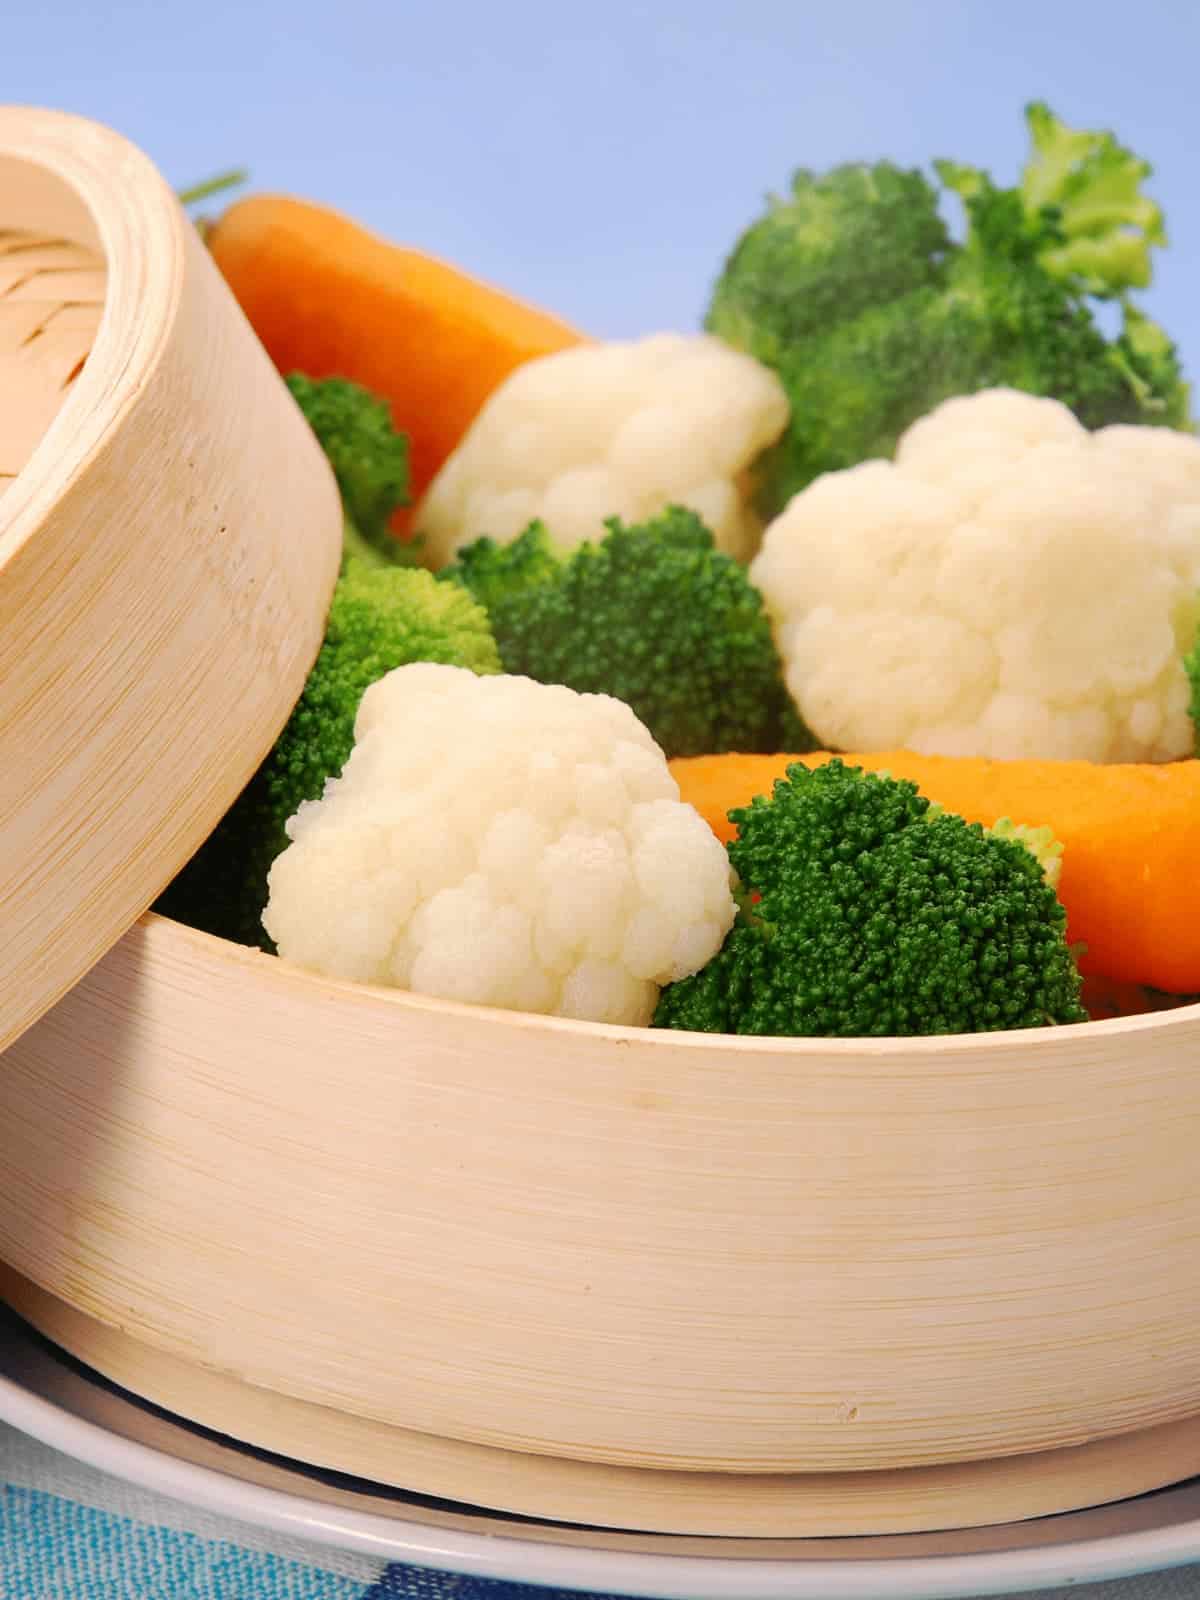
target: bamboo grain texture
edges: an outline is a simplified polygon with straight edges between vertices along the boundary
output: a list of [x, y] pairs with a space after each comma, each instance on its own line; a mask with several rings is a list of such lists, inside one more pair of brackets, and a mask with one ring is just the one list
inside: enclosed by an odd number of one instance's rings
[[340, 504], [327, 462], [167, 185], [145, 157], [108, 129], [58, 113], [0, 106], [0, 910], [0, 1050], [77, 980], [154, 899], [231, 803], [287, 718], [319, 644], [340, 550]]
[[1200, 1115], [1200, 1007], [1066, 1029], [929, 1041], [783, 1041], [698, 1038], [526, 1017], [325, 981], [151, 915], [5, 1055], [0, 1099], [0, 1257], [41, 1289], [164, 1356], [311, 1407], [445, 1442], [621, 1469], [742, 1475], [849, 1473], [940, 1467], [1073, 1448], [1188, 1420], [1200, 1412], [1200, 1205], [1193, 1174]]
[[37, 1329], [108, 1379], [217, 1433], [295, 1460], [454, 1502], [561, 1522], [672, 1534], [761, 1540], [910, 1533], [1008, 1523], [1105, 1504], [1189, 1478], [1200, 1471], [1200, 1417], [1064, 1449], [947, 1466], [819, 1474], [749, 1474], [648, 1470], [511, 1452], [417, 1433], [296, 1400], [160, 1352], [77, 1311], [0, 1265], [0, 1294]]

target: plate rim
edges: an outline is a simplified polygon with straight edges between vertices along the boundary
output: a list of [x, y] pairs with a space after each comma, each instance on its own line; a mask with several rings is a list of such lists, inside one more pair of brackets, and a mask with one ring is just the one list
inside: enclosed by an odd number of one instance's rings
[[444, 1528], [370, 1510], [355, 1510], [245, 1480], [111, 1431], [0, 1373], [0, 1420], [87, 1466], [188, 1505], [319, 1546], [469, 1576], [658, 1600], [963, 1600], [1117, 1579], [1181, 1566], [1200, 1559], [1200, 1517], [1159, 1529], [1143, 1529], [1054, 1545], [940, 1555], [794, 1560], [606, 1550], [584, 1544], [549, 1543], [518, 1533], [502, 1535]]

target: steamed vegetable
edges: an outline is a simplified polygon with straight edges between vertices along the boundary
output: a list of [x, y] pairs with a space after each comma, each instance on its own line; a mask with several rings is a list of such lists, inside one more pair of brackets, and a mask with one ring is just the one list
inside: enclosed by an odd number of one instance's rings
[[[737, 243], [714, 290], [705, 326], [778, 371], [791, 405], [790, 427], [758, 469], [759, 506], [768, 519], [818, 475], [891, 453], [904, 428], [950, 396], [1004, 385], [1060, 399], [1091, 429], [1114, 423], [1188, 425], [1188, 394], [1172, 342], [1137, 308], [1131, 293], [1150, 282], [1152, 248], [1165, 243], [1162, 213], [1140, 188], [1151, 169], [1108, 134], [1068, 130], [1043, 104], [1027, 108], [1033, 150], [1018, 186], [1000, 189], [981, 171], [949, 162], [936, 163], [941, 182], [964, 202], [966, 240], [953, 241], [939, 214], [942, 194], [923, 174], [883, 163], [842, 165], [821, 176], [804, 170]], [[1096, 299], [1120, 302], [1122, 327], [1116, 338], [1107, 338], [1092, 308]]]
[[[208, 230], [207, 239], [214, 258], [280, 372], [352, 379], [389, 402], [395, 426], [410, 438], [412, 496], [421, 496], [490, 393], [521, 363], [580, 342], [582, 336], [567, 324], [421, 251], [393, 245], [330, 209], [284, 196], [257, 194], [236, 202]], [[399, 511], [392, 520], [396, 531], [411, 532], [411, 512]]]
[[424, 664], [399, 668], [366, 690], [357, 718], [354, 749], [339, 779], [287, 824], [291, 843], [272, 867], [265, 922], [283, 957], [330, 976], [394, 985], [447, 999], [609, 1022], [648, 1023], [661, 984], [695, 971], [717, 950], [735, 915], [725, 853], [694, 809], [680, 804], [663, 756], [631, 711], [619, 702], [513, 676], [478, 677], [460, 668]]
[[484, 535], [508, 543], [533, 521], [543, 520], [563, 546], [601, 538], [608, 517], [639, 523], [673, 503], [693, 509], [712, 529], [719, 547], [741, 558], [754, 548], [762, 527], [746, 503], [739, 477], [784, 427], [788, 408], [777, 378], [757, 362], [704, 335], [661, 334], [633, 342], [583, 346], [525, 364], [493, 394], [419, 506], [416, 521], [435, 567], [451, 559], [458, 548]]
[[[1200, 451], [1174, 346], [1135, 304], [1164, 235], [1161, 211], [1142, 191], [1150, 169], [1108, 134], [1072, 131], [1037, 104], [1027, 109], [1033, 154], [1014, 188], [950, 161], [935, 163], [939, 183], [884, 162], [803, 173], [737, 245], [714, 292], [705, 333], [594, 345], [562, 323], [417, 252], [394, 248], [323, 208], [263, 195], [234, 206], [208, 233], [213, 252], [327, 453], [344, 499], [346, 552], [322, 650], [287, 727], [220, 827], [159, 901], [167, 914], [330, 975], [473, 1003], [616, 1023], [775, 1036], [898, 1036], [1062, 1025], [1200, 994], [1200, 920], [1194, 915], [1200, 761], [1188, 761], [1200, 722]], [[966, 234], [953, 238], [940, 213], [947, 194], [962, 202]]]
[[1188, 713], [1189, 686], [1182, 662], [1200, 623], [1200, 439], [1168, 430], [1117, 426], [1090, 435], [1059, 402], [1000, 389], [948, 401], [903, 434], [894, 463], [872, 462], [825, 476], [804, 490], [770, 526], [750, 571], [772, 616], [792, 698], [821, 743], [832, 749], [906, 748], [931, 753], [1129, 762], [1170, 760], [1192, 753], [1195, 735]]
[[630, 706], [668, 756], [737, 749], [753, 751], [802, 748], [804, 731], [794, 716], [762, 599], [737, 561], [715, 548], [712, 535], [695, 513], [675, 506], [642, 525], [629, 527], [611, 518], [605, 538], [559, 553], [544, 525], [535, 522], [510, 545], [483, 539], [459, 551], [458, 564], [441, 575], [464, 583], [488, 611], [505, 671], [584, 691], [611, 694]]
[[746, 899], [742, 915], [717, 956], [698, 973], [665, 989], [655, 1013], [655, 1025], [696, 1031], [791, 1036], [893, 1036], [990, 1031], [1088, 1020], [1079, 1002], [1080, 979], [1065, 937], [1065, 913], [1035, 856], [1017, 840], [995, 837], [947, 812], [933, 813], [914, 783], [864, 772], [835, 759], [815, 770], [794, 762], [772, 791], [733, 813], [739, 836], [727, 847]]
[[[1067, 910], [1069, 939], [1083, 946], [1078, 965], [1084, 973], [1179, 994], [1200, 993], [1200, 917], [1196, 916], [1200, 852], [1200, 760], [1138, 765], [1100, 765], [1083, 762], [1002, 761], [917, 755], [905, 749], [846, 754], [845, 763], [913, 781], [925, 796], [969, 820], [990, 827], [1002, 819], [1048, 827], [1064, 848], [1058, 892]], [[723, 755], [671, 763], [683, 799], [698, 808], [723, 842], [733, 838], [737, 827], [727, 819], [784, 777], [792, 756]], [[835, 759], [825, 752], [802, 757], [809, 768]]]
[[267, 869], [287, 844], [286, 823], [302, 804], [319, 798], [327, 780], [339, 774], [353, 746], [355, 718], [364, 689], [393, 669], [411, 662], [439, 662], [480, 673], [497, 673], [501, 667], [485, 613], [461, 587], [440, 583], [428, 572], [400, 567], [374, 567], [352, 558], [335, 586], [324, 642], [295, 709], [267, 758], [217, 828], [162, 896], [157, 909], [189, 925], [236, 942], [270, 948], [260, 919], [267, 899]]
[[340, 378], [312, 379], [298, 372], [287, 376], [287, 385], [331, 463], [342, 498], [345, 520], [343, 553], [380, 566], [404, 561], [412, 549], [395, 538], [388, 527], [392, 514], [408, 500], [408, 440], [393, 427], [388, 406], [361, 386]]

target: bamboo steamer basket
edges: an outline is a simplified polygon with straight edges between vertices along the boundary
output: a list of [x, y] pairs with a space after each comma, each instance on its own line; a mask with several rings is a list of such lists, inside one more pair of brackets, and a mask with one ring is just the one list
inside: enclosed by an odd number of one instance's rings
[[2, 1292], [42, 1330], [124, 1385], [211, 1427], [288, 1455], [431, 1494], [550, 1518], [679, 1532], [763, 1535], [897, 1531], [1013, 1519], [1126, 1496], [1200, 1471], [1200, 1201], [1193, 1171], [1200, 1106], [1200, 1007], [1060, 1029], [930, 1040], [775, 1041], [664, 1034], [491, 1011], [330, 981], [149, 915], [2, 1059], [0, 1092], [0, 1257], [10, 1265]]
[[[1200, 1194], [1193, 1174], [1200, 1113], [1200, 1006], [1060, 1029], [942, 1039], [795, 1041], [688, 1036], [517, 1015], [325, 980], [146, 914], [0, 1059], [0, 1293], [51, 1338], [122, 1385], [205, 1426], [286, 1455], [415, 1491], [546, 1518], [663, 1532], [765, 1536], [907, 1531], [1011, 1520], [1122, 1498], [1200, 1472]], [[276, 486], [268, 443], [256, 439], [253, 459]]]

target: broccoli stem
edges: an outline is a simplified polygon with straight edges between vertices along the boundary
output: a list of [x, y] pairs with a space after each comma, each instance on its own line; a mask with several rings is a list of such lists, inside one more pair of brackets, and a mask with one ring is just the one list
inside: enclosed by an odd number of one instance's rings
[[244, 168], [233, 168], [217, 174], [203, 181], [176, 192], [181, 205], [186, 207], [243, 184], [248, 180], [249, 172]]

